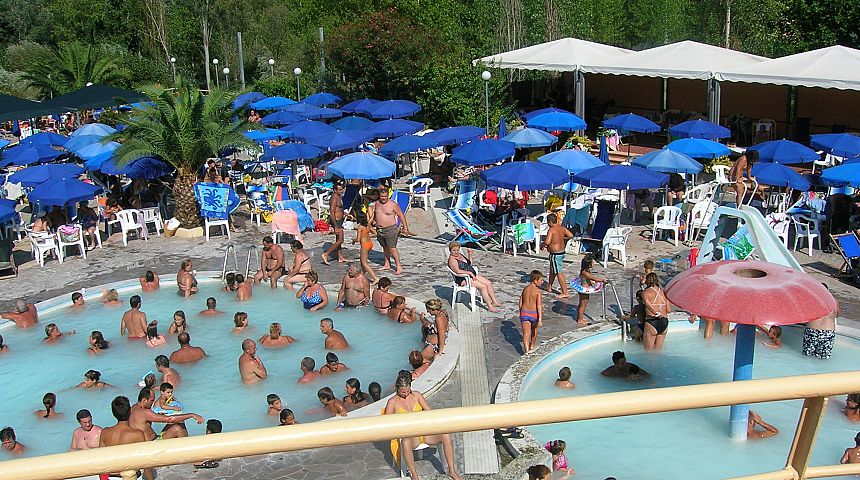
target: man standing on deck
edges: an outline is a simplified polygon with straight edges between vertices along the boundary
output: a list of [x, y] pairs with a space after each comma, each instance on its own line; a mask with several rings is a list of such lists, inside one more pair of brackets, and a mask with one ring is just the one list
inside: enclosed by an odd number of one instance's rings
[[572, 232], [562, 225], [557, 215], [552, 213], [547, 216], [547, 222], [549, 226], [548, 232], [545, 239], [541, 244], [541, 249], [546, 249], [549, 253], [550, 270], [547, 288], [552, 291], [554, 281], [557, 277], [561, 288], [561, 292], [557, 298], [569, 298], [568, 287], [563, 272], [563, 262], [566, 250], [566, 244], [569, 239], [573, 237]]
[[384, 257], [384, 264], [381, 270], [390, 270], [392, 258], [395, 265], [395, 275], [402, 275], [402, 265], [397, 247], [397, 243], [402, 230], [403, 235], [411, 235], [405, 216], [397, 203], [390, 201], [388, 189], [382, 188], [379, 192], [379, 199], [368, 212], [369, 223], [375, 227], [377, 231], [378, 240], [383, 249]]
[[342, 183], [338, 182], [333, 185], [333, 192], [329, 200], [330, 222], [335, 236], [335, 240], [332, 244], [322, 255], [322, 262], [329, 266], [328, 256], [336, 252], [338, 257], [338, 262], [342, 263], [346, 262], [342, 250], [342, 246], [344, 242], [344, 231], [343, 227], [344, 219], [343, 199], [344, 187]]

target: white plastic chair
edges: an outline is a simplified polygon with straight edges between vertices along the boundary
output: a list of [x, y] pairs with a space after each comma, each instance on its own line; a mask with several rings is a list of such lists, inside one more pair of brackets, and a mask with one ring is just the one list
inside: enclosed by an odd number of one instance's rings
[[625, 269], [627, 265], [626, 244], [633, 227], [627, 226], [625, 227], [617, 227], [608, 229], [602, 243], [603, 255], [603, 267], [607, 269], [609, 255], [611, 250], [617, 251]]
[[674, 232], [674, 246], [678, 245], [680, 225], [680, 219], [683, 211], [678, 207], [674, 206], [665, 206], [657, 208], [654, 218], [651, 243], [655, 242], [658, 230], [668, 230]]
[[429, 178], [419, 178], [408, 184], [409, 192], [413, 200], [420, 200], [422, 203], [422, 207], [426, 212], [431, 206], [430, 190], [433, 180]]
[[[452, 276], [453, 288], [451, 304], [454, 305], [458, 297], [459, 293], [464, 292], [470, 295], [471, 299], [470, 306], [471, 311], [476, 311], [477, 297], [479, 294], [478, 290], [472, 285], [471, 278], [472, 277], [457, 275], [450, 267], [446, 265], [446, 269]], [[459, 280], [465, 279], [464, 285], [461, 286]]]
[[317, 206], [318, 219], [320, 218], [319, 197], [315, 189], [311, 188], [299, 188], [298, 191], [299, 198], [304, 204], [309, 214], [311, 211], [311, 206], [315, 203]]
[[710, 201], [702, 201], [695, 204], [688, 214], [687, 221], [687, 241], [692, 241], [697, 239], [698, 233], [706, 231], [711, 222], [711, 218], [717, 207], [717, 203]]
[[59, 259], [59, 251], [55, 236], [47, 232], [40, 232], [36, 233], [32, 232], [27, 233], [29, 240], [30, 238], [32, 252], [34, 257], [38, 262], [40, 266], [44, 266], [45, 255], [53, 254]]
[[[485, 189], [480, 192], [478, 196], [478, 202], [479, 208], [484, 209], [492, 210], [497, 206], [494, 204], [490, 204], [485, 201], [485, 194], [492, 189]], [[491, 190], [496, 191], [495, 188]]]
[[331, 191], [321, 191], [317, 193], [318, 205], [318, 218], [322, 218], [324, 212], [330, 212], [330, 201], [332, 193]]
[[14, 231], [17, 240], [21, 240], [24, 234], [25, 226], [20, 214], [16, 214], [4, 224], [0, 228], [1, 228], [0, 233], [3, 233], [4, 238], [10, 238]]
[[205, 217], [204, 220], [204, 226], [205, 236], [207, 243], [210, 239], [210, 228], [215, 227], [223, 228], [229, 240], [231, 236], [228, 219], [221, 219]]
[[[533, 218], [537, 223], [537, 236], [536, 241], [538, 248], [545, 237], [547, 236], [549, 227], [548, 223], [547, 218], [550, 212], [546, 212], [538, 215]], [[560, 217], [558, 218], [563, 218], [564, 214], [562, 216], [560, 212], [555, 214]]]
[[148, 208], [140, 209], [142, 216], [142, 222], [147, 229], [150, 224], [154, 225], [156, 235], [161, 235], [162, 228], [164, 223], [160, 213], [160, 209], [157, 207], [152, 207]]
[[[519, 245], [522, 244], [527, 252], [531, 248], [535, 253], [539, 248], [539, 241], [535, 226], [529, 217], [523, 217], [509, 223], [506, 227], [505, 241], [510, 241], [513, 257], [517, 256]], [[524, 230], [520, 239], [521, 243], [517, 242], [515, 229], [518, 228], [517, 225], [525, 225]]]
[[135, 209], [127, 209], [116, 212], [116, 216], [122, 231], [123, 243], [126, 247], [128, 243], [128, 233], [134, 232], [138, 237], [148, 241], [146, 233], [146, 229], [142, 221], [142, 216], [141, 212]]
[[686, 203], [695, 204], [706, 200], [713, 195], [714, 192], [717, 185], [716, 183], [709, 182], [695, 186], [687, 188], [684, 197], [684, 202]]
[[[65, 253], [65, 247], [69, 246], [73, 246], [78, 248], [82, 257], [85, 259], [87, 258], [84, 240], [83, 229], [80, 224], [68, 224], [60, 227], [56, 233], [58, 258], [59, 263], [63, 263], [63, 257]], [[69, 234], [65, 234], [60, 231], [65, 227], [74, 227], [74, 232]]]
[[788, 248], [788, 242], [790, 226], [793, 220], [786, 214], [781, 212], [774, 212], [767, 215], [765, 218], [773, 232], [781, 239], [785, 247]]
[[818, 239], [819, 250], [821, 247], [819, 220], [800, 214], [796, 214], [792, 216], [792, 220], [795, 226], [795, 240], [793, 250], [797, 252], [797, 247], [799, 242], [802, 238], [806, 239], [808, 243], [808, 255], [812, 257], [813, 242]]
[[714, 173], [716, 177], [716, 182], [721, 185], [730, 184], [734, 183], [729, 179], [729, 175], [730, 167], [725, 165], [714, 165], [712, 168]]

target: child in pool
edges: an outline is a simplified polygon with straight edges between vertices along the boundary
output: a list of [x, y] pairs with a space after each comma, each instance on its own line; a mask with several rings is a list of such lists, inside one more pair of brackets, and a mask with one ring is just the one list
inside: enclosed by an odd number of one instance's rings
[[544, 448], [552, 454], [552, 467], [553, 471], [561, 471], [569, 475], [575, 474], [575, 470], [568, 467], [567, 459], [565, 455], [566, 443], [562, 440], [553, 440], [545, 444]]
[[[586, 255], [581, 262], [581, 268], [579, 278], [580, 284], [585, 287], [589, 287], [593, 286], [597, 283], [605, 283], [606, 280], [595, 276], [590, 272], [593, 267], [593, 257], [590, 255]], [[584, 326], [589, 325], [585, 318], [585, 312], [590, 296], [588, 293], [578, 293], [579, 297], [579, 303], [577, 309], [577, 324]]]
[[182, 405], [173, 395], [174, 388], [172, 384], [166, 382], [161, 384], [160, 389], [161, 394], [157, 400], [153, 403], [152, 410], [166, 415], [170, 415], [177, 414], [182, 412]]

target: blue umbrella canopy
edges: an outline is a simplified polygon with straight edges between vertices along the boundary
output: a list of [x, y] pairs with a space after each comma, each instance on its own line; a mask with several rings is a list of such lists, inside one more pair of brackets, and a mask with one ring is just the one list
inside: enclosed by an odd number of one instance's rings
[[353, 149], [372, 139], [372, 135], [364, 131], [346, 130], [342, 131], [334, 130], [334, 131], [317, 136], [305, 138], [308, 144], [318, 147], [327, 151], [340, 151]]
[[544, 131], [533, 128], [525, 128], [511, 133], [501, 139], [504, 140], [515, 143], [518, 148], [545, 147], [553, 144], [557, 142], [558, 138]]
[[290, 138], [290, 132], [272, 128], [267, 128], [263, 130], [250, 130], [242, 133], [243, 135], [252, 140], [259, 142], [282, 139], [286, 138]]
[[505, 121], [505, 117], [501, 116], [499, 121], [498, 132], [498, 138], [501, 138], [507, 135], [507, 127]]
[[326, 92], [320, 92], [311, 95], [305, 98], [302, 102], [320, 107], [330, 105], [338, 105], [343, 102], [342, 98], [334, 94]]
[[848, 185], [856, 188], [860, 187], [860, 161], [856, 162], [846, 162], [841, 165], [825, 169], [821, 175], [821, 179], [828, 184], [839, 185]]
[[59, 134], [51, 132], [40, 132], [23, 139], [19, 143], [22, 145], [33, 145], [37, 144], [49, 146], [58, 146], [63, 147], [68, 142], [69, 138]]
[[598, 157], [603, 164], [608, 165], [610, 164], [609, 156], [608, 151], [607, 138], [604, 136], [599, 136], [599, 150]]
[[102, 173], [110, 175], [123, 175], [132, 179], [156, 179], [169, 174], [173, 172], [173, 167], [161, 160], [154, 157], [146, 156], [132, 161], [122, 167], [118, 166], [115, 157], [108, 160], [102, 163], [99, 169]]
[[14, 217], [17, 213], [15, 209], [16, 201], [4, 198], [0, 198], [0, 222], [5, 222]]
[[105, 144], [97, 143], [92, 144], [79, 150], [76, 155], [84, 160], [84, 166], [89, 170], [96, 170], [100, 167], [102, 163], [109, 159], [114, 155], [114, 151], [121, 145], [116, 142], [110, 142]]
[[820, 158], [820, 155], [810, 148], [793, 141], [782, 139], [760, 143], [747, 149], [759, 152], [760, 161], [788, 164], [809, 162]]
[[421, 107], [416, 103], [406, 100], [387, 100], [355, 109], [358, 112], [368, 114], [372, 118], [382, 118], [387, 119], [408, 117], [413, 115], [420, 111]]
[[453, 150], [450, 160], [455, 163], [473, 166], [493, 164], [515, 155], [516, 145], [508, 141], [491, 139], [485, 139], [481, 140], [475, 140], [459, 146]]
[[415, 152], [428, 149], [438, 145], [433, 141], [425, 136], [405, 135], [387, 142], [381, 149], [379, 153], [383, 156], [391, 159], [396, 158], [399, 154], [406, 153]]
[[375, 122], [364, 117], [354, 116], [347, 116], [331, 123], [330, 126], [331, 126], [339, 130], [363, 130], [374, 125]]
[[64, 153], [45, 145], [36, 144], [34, 145], [20, 145], [6, 149], [2, 153], [2, 160], [0, 160], [0, 167], [15, 165], [21, 166], [52, 161]]
[[8, 182], [19, 183], [27, 187], [34, 187], [52, 178], [72, 178], [76, 177], [84, 172], [83, 168], [74, 164], [44, 164], [29, 167], [18, 171], [8, 177]]
[[546, 163], [558, 166], [565, 169], [570, 174], [575, 174], [588, 169], [604, 165], [602, 161], [593, 155], [583, 151], [570, 149], [553, 152], [537, 158], [538, 162]]
[[651, 171], [640, 167], [628, 165], [605, 165], [583, 171], [571, 177], [574, 182], [594, 188], [609, 188], [623, 190], [634, 190], [660, 187], [666, 184], [669, 178], [666, 174]]
[[711, 140], [695, 138], [687, 138], [674, 141], [670, 143], [665, 148], [685, 154], [692, 158], [700, 158], [707, 159], [730, 155], [730, 149], [722, 144]]
[[338, 176], [345, 179], [353, 179], [374, 180], [391, 177], [393, 176], [396, 168], [394, 163], [382, 157], [372, 153], [366, 152], [357, 152], [342, 156], [332, 161], [328, 168], [329, 171]]
[[0, 149], [1, 149], [7, 146], [12, 143], [10, 140], [4, 139], [0, 139]]
[[480, 138], [486, 133], [485, 129], [479, 127], [469, 126], [455, 126], [444, 128], [425, 134], [424, 137], [430, 139], [437, 145], [456, 145]]
[[860, 136], [848, 133], [840, 133], [836, 134], [819, 134], [811, 136], [811, 143], [812, 147], [820, 149], [835, 156], [844, 157], [852, 157], [860, 154]]
[[300, 103], [296, 103], [280, 108], [282, 110], [294, 113], [306, 119], [336, 118], [342, 116], [343, 112], [341, 110], [328, 108], [324, 108], [302, 102]]
[[549, 107], [551, 108], [544, 108], [536, 110], [523, 114], [522, 117], [524, 120], [528, 120], [536, 116], [548, 113], [561, 113], [572, 114], [574, 113], [563, 109]]
[[415, 133], [425, 128], [423, 123], [402, 119], [390, 119], [379, 121], [365, 129], [376, 138], [391, 138], [403, 135]]
[[782, 164], [767, 162], [756, 162], [752, 168], [752, 174], [760, 184], [783, 187], [788, 187], [803, 191], [809, 190], [810, 186], [810, 182], [804, 178], [794, 170]]
[[255, 101], [249, 104], [249, 107], [259, 110], [276, 110], [296, 103], [294, 100], [280, 96], [274, 96]]
[[283, 126], [293, 124], [304, 120], [304, 118], [296, 113], [288, 111], [276, 111], [261, 118], [261, 124], [268, 126]]
[[365, 99], [356, 100], [348, 103], [342, 106], [341, 109], [342, 111], [356, 113], [369, 107], [381, 101], [373, 99], [367, 98], [363, 98]]
[[638, 166], [654, 171], [666, 173], [680, 173], [697, 174], [701, 172], [703, 168], [702, 164], [694, 160], [687, 155], [672, 150], [664, 149], [650, 152], [635, 159], [632, 164]]
[[558, 166], [545, 163], [527, 161], [523, 162], [517, 161], [503, 164], [481, 172], [481, 176], [489, 186], [493, 186], [524, 191], [543, 190], [551, 189], [569, 182], [570, 178], [568, 171]]
[[628, 113], [613, 117], [602, 122], [604, 127], [626, 132], [636, 132], [647, 133], [658, 132], [662, 129], [659, 125], [646, 118], [636, 114]]
[[27, 196], [30, 202], [39, 203], [44, 206], [51, 205], [56, 205], [63, 206], [94, 198], [98, 194], [102, 193], [103, 188], [72, 178], [53, 178], [36, 186]]
[[87, 124], [75, 130], [71, 135], [71, 137], [74, 137], [82, 135], [94, 135], [103, 137], [110, 134], [115, 132], [117, 130], [107, 125], [99, 123], [94, 123], [90, 124]]
[[243, 93], [237, 96], [233, 103], [233, 108], [237, 109], [245, 107], [254, 102], [267, 98], [265, 95], [259, 92], [253, 92], [249, 92]]
[[280, 161], [288, 161], [317, 158], [323, 155], [323, 150], [315, 146], [306, 144], [288, 143], [283, 145], [273, 147], [267, 151], [264, 157], [267, 161], [271, 160]]
[[587, 128], [586, 122], [575, 114], [563, 112], [550, 112], [530, 117], [526, 122], [529, 127], [550, 131], [572, 131], [583, 130]]
[[76, 152], [82, 148], [95, 143], [101, 143], [101, 140], [105, 137], [97, 135], [79, 135], [81, 136], [72, 137], [68, 140], [64, 146], [65, 150], [72, 152]]
[[698, 119], [686, 121], [670, 127], [669, 132], [671, 136], [682, 138], [696, 138], [714, 140], [731, 137], [731, 131], [727, 128], [705, 120]]
[[294, 124], [289, 127], [292, 133], [294, 138], [305, 140], [308, 138], [320, 136], [326, 134], [332, 134], [338, 130], [326, 123], [310, 120], [304, 120]]

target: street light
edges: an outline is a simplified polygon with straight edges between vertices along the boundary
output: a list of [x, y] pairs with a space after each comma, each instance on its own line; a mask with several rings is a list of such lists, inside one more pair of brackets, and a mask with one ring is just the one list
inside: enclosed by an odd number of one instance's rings
[[176, 82], [176, 72], [175, 68], [176, 58], [174, 57], [170, 57], [170, 61], [173, 75], [174, 81], [175, 84]]
[[228, 67], [224, 67], [223, 70], [222, 70], [225, 77], [225, 81], [226, 89], [229, 89], [229, 78], [228, 76], [230, 72], [230, 70]]
[[492, 76], [490, 72], [485, 70], [481, 73], [481, 77], [484, 82], [485, 86], [485, 101], [486, 123], [486, 128], [487, 134], [489, 134], [490, 128], [489, 104], [488, 95], [488, 87], [489, 81]]
[[271, 77], [274, 77], [274, 68], [275, 60], [272, 58], [271, 57], [268, 61], [270, 68]]
[[217, 58], [213, 58], [212, 62], [216, 69], [215, 75], [216, 79], [216, 87], [220, 88], [220, 82], [219, 78], [217, 74], [217, 66], [219, 62]]
[[299, 77], [302, 73], [302, 72], [301, 68], [297, 67], [293, 70], [293, 72], [296, 76], [297, 88], [297, 101], [301, 101], [300, 88], [300, 84]]

